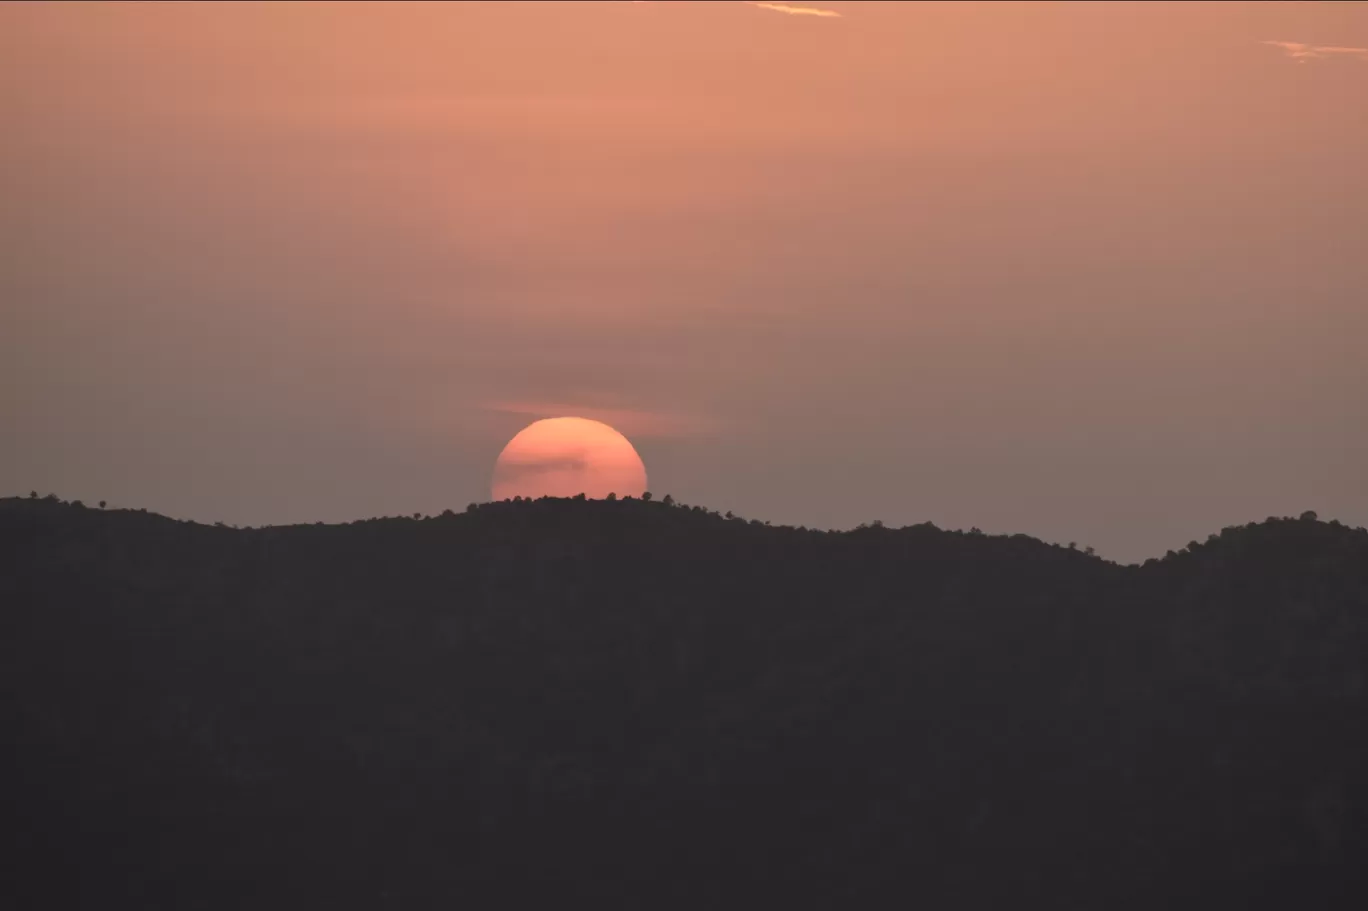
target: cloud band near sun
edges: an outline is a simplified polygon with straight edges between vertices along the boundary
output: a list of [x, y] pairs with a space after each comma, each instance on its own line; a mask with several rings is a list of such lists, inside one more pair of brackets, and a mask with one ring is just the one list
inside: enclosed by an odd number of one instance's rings
[[581, 403], [534, 401], [502, 401], [483, 404], [483, 411], [524, 416], [537, 419], [561, 416], [575, 416], [606, 423], [632, 438], [683, 438], [709, 435], [717, 429], [717, 421], [703, 415], [609, 407], [587, 406]]

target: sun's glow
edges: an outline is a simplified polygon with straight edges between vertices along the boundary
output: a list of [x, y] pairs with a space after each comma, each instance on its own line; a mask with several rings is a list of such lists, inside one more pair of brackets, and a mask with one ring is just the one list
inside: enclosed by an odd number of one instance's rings
[[491, 487], [492, 498], [497, 501], [518, 496], [536, 498], [543, 496], [568, 497], [583, 493], [589, 498], [600, 499], [610, 494], [638, 496], [647, 489], [647, 476], [642, 460], [628, 439], [610, 426], [601, 422], [577, 417], [557, 417], [537, 421], [522, 430], [504, 447], [497, 460]]

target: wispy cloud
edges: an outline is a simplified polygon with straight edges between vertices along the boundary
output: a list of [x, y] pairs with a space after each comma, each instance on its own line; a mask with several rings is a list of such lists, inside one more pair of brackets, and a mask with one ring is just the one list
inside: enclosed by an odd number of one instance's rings
[[706, 435], [717, 429], [715, 422], [704, 417], [616, 408], [605, 408], [565, 403], [541, 402], [505, 402], [489, 403], [483, 406], [486, 411], [524, 416], [534, 419], [570, 416], [600, 421], [613, 427], [630, 438], [679, 438]]
[[[844, 18], [842, 13], [829, 9], [795, 5], [779, 2], [758, 2], [758, 0], [742, 0], [743, 4], [788, 15], [828, 18]], [[634, 2], [641, 3], [647, 2], [647, 0], [634, 0]]]
[[822, 17], [827, 18], [843, 18], [841, 13], [834, 10], [802, 6], [796, 6], [784, 3], [772, 2], [752, 2], [748, 0], [747, 5], [790, 15]]
[[1368, 48], [1337, 46], [1325, 46], [1296, 42], [1272, 40], [1265, 40], [1263, 44], [1280, 48], [1284, 51], [1286, 56], [1303, 64], [1308, 60], [1338, 58], [1358, 59], [1368, 63]]

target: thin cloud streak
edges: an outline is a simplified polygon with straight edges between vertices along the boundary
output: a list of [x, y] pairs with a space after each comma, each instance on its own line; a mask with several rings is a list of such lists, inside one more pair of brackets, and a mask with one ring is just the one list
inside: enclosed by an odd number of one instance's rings
[[1349, 58], [1368, 62], [1368, 48], [1337, 46], [1321, 46], [1298, 42], [1266, 40], [1262, 44], [1281, 48], [1289, 58], [1302, 63], [1309, 59]]
[[548, 402], [497, 402], [484, 405], [483, 411], [524, 416], [534, 419], [571, 416], [594, 420], [607, 424], [630, 438], [682, 438], [708, 435], [716, 430], [716, 422], [705, 418], [628, 409], [607, 408]]
[[748, 5], [789, 15], [810, 16], [828, 18], [843, 18], [842, 14], [834, 10], [809, 7], [792, 6], [784, 3], [770, 2], [755, 2], [755, 0], [746, 0]]
[[[761, 0], [741, 0], [747, 5], [788, 15], [807, 16], [826, 18], [844, 18], [843, 14], [837, 11], [828, 9], [802, 6], [796, 6], [785, 3], [775, 2], [761, 2]], [[634, 0], [635, 3], [645, 3], [649, 0]]]
[[506, 455], [501, 458], [498, 469], [501, 480], [507, 482], [561, 471], [574, 472], [584, 472], [589, 466], [588, 452], [582, 452], [577, 455], [554, 456], [522, 455]]

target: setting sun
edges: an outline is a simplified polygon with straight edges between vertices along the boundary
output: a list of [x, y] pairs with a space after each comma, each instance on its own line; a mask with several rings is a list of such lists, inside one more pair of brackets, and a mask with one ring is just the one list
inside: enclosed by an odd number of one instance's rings
[[496, 463], [492, 485], [492, 498], [497, 501], [519, 496], [535, 498], [543, 496], [568, 497], [583, 493], [590, 498], [604, 498], [610, 493], [637, 496], [645, 491], [647, 482], [644, 464], [629, 440], [610, 426], [601, 422], [577, 417], [559, 417], [536, 421], [517, 434], [503, 449]]
[[64, 3], [0, 1], [0, 716], [6, 738], [0, 797], [10, 832], [0, 909], [151, 909], [716, 908], [1368, 909], [1368, 2], [881, 2], [858, 0]]

